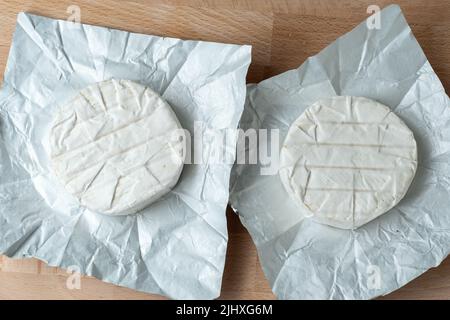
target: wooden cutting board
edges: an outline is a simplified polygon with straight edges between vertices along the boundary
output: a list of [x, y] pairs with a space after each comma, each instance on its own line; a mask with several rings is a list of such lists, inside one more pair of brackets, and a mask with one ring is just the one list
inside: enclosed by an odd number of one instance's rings
[[[70, 1], [2, 0], [0, 4], [0, 70], [2, 75], [6, 63], [17, 13], [23, 11], [66, 20], [70, 15], [68, 7], [75, 4], [80, 8], [81, 22], [136, 32], [174, 37], [252, 45], [252, 62], [248, 76], [248, 82], [257, 82], [300, 65], [308, 57], [315, 54], [339, 36], [349, 31], [367, 17], [366, 8], [373, 3], [383, 8], [392, 1], [356, 0], [162, 0], [155, 1], [137, 0], [116, 1], [112, 0], [101, 1], [85, 0]], [[0, 299], [163, 299], [159, 296], [138, 292], [102, 282], [89, 276], [81, 279], [81, 289], [68, 290], [66, 284], [69, 275], [63, 270], [48, 267], [35, 259], [15, 260], [0, 256]], [[221, 299], [275, 299], [260, 267], [255, 248], [248, 234], [234, 214], [227, 212], [229, 232], [229, 244], [222, 288]], [[448, 92], [450, 92], [450, 0], [398, 0], [418, 40]], [[439, 266], [429, 271], [403, 288], [387, 296], [392, 299], [450, 299], [450, 258]]]

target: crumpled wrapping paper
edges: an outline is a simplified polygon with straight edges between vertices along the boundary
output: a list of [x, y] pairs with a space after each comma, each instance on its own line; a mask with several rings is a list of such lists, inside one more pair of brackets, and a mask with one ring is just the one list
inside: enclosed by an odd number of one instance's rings
[[364, 96], [378, 101], [390, 107], [412, 130], [418, 145], [419, 162], [416, 175], [406, 196], [398, 205], [383, 215], [356, 230], [343, 230], [319, 224], [307, 219], [285, 192], [278, 175], [260, 175], [260, 165], [238, 165], [234, 167], [230, 202], [249, 231], [257, 247], [262, 266], [275, 294], [281, 299], [367, 299], [386, 294], [401, 287], [430, 268], [439, 265], [450, 251], [450, 100], [411, 31], [398, 6], [390, 6], [381, 11], [381, 28], [369, 30], [365, 22], [333, 43], [315, 56], [311, 57], [300, 67], [248, 87], [247, 99], [241, 124], [242, 129], [255, 128], [280, 129], [280, 142], [282, 142], [291, 123], [310, 105], [319, 99], [337, 95]]
[[210, 141], [203, 141], [204, 164], [185, 165], [179, 183], [167, 196], [135, 215], [119, 217], [111, 217], [83, 209], [59, 184], [51, 170], [45, 148], [46, 136], [57, 108], [89, 84], [111, 78], [128, 79], [148, 86], [162, 95], [171, 105], [183, 127], [193, 133], [194, 121], [202, 121], [204, 130], [236, 128], [243, 109], [245, 98], [245, 76], [251, 59], [249, 46], [244, 46], [175, 39], [145, 35], [86, 25], [74, 25], [70, 22], [19, 13], [0, 98], [0, 252], [11, 257], [36, 257], [53, 266], [78, 268], [81, 273], [94, 276], [105, 281], [143, 291], [162, 294], [172, 298], [209, 299], [219, 296], [227, 243], [226, 211], [231, 164], [213, 165], [208, 164]]

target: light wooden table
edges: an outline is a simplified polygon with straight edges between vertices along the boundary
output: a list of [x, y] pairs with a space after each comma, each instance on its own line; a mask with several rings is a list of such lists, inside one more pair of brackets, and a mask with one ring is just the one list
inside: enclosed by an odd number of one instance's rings
[[[71, 5], [78, 5], [81, 10], [81, 22], [143, 33], [185, 38], [253, 45], [253, 58], [248, 77], [248, 82], [256, 82], [298, 66], [309, 56], [314, 54], [367, 17], [366, 8], [373, 3], [383, 7], [392, 1], [360, 0], [194, 0], [189, 1], [175, 0], [164, 0], [152, 1], [140, 0], [112, 1], [75, 0], [63, 1], [0, 0], [0, 71], [2, 75], [6, 62], [17, 13], [23, 11], [63, 19], [68, 18], [67, 8]], [[105, 283], [93, 278], [86, 277], [81, 280], [81, 290], [70, 290], [66, 288], [67, 272], [48, 267], [43, 263], [33, 259], [25, 260], [13, 260], [0, 256], [0, 299], [161, 299], [160, 296], [142, 293]], [[417, 38], [448, 92], [450, 91], [450, 0], [398, 0]], [[255, 248], [248, 234], [233, 214], [228, 211], [230, 237], [221, 298], [226, 299], [270, 299], [274, 297], [259, 265]], [[411, 298], [416, 299], [450, 299], [450, 258], [440, 266], [426, 273], [405, 287], [386, 297], [393, 299]]]

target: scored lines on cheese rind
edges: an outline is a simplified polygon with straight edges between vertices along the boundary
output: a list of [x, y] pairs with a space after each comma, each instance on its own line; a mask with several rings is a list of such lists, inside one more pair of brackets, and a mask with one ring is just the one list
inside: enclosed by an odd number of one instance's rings
[[[133, 122], [120, 126], [117, 128], [113, 130], [102, 135], [96, 135], [93, 141], [92, 139], [88, 144], [80, 144], [80, 146], [76, 147], [64, 152], [54, 155], [52, 155], [52, 158], [58, 158], [63, 156], [69, 153], [74, 152], [85, 147], [86, 149], [91, 145], [102, 139], [119, 131], [127, 128], [130, 126], [135, 125], [140, 122], [152, 116], [158, 109], [163, 108], [163, 106], [159, 106], [158, 108], [153, 109], [151, 113], [147, 115], [140, 117], [136, 118]], [[80, 126], [84, 123], [78, 123], [80, 124], [76, 124], [76, 126]]]
[[[86, 166], [87, 163], [91, 161], [92, 156], [96, 157], [93, 161], [99, 162], [107, 158], [121, 153], [126, 150], [134, 148], [146, 142], [151, 142], [157, 138], [165, 137], [169, 140], [174, 131], [176, 134], [178, 129], [176, 122], [167, 122], [159, 123], [156, 117], [146, 117], [145, 127], [133, 121], [134, 128], [130, 125], [129, 127], [122, 129], [122, 134], [115, 133], [97, 141], [94, 145], [89, 145], [85, 148], [80, 148], [59, 157], [52, 158], [53, 161], [58, 161], [62, 164], [66, 164], [67, 166], [64, 170], [69, 174], [78, 167]], [[116, 149], [121, 145], [123, 151], [114, 153], [110, 149], [113, 147]], [[158, 127], [158, 130], [153, 129], [153, 132], [148, 130], [147, 127]], [[78, 155], [82, 155], [82, 157], [76, 161], [71, 160]], [[169, 114], [163, 110], [161, 115], [168, 116]], [[149, 133], [155, 134], [149, 137]], [[134, 145], [130, 143], [135, 142]]]
[[[145, 167], [148, 171], [149, 170], [148, 165], [149, 161], [153, 159], [156, 156], [161, 156], [163, 152], [170, 149], [169, 143], [163, 147], [152, 154], [149, 159], [143, 163], [136, 165], [135, 165], [124, 170], [119, 170], [117, 171], [122, 171], [122, 175], [128, 175], [133, 173]], [[103, 180], [103, 184], [97, 184], [95, 188], [91, 188], [91, 186], [96, 177], [98, 177], [100, 170], [99, 171], [95, 176], [93, 180], [91, 181], [86, 189], [88, 189], [92, 190], [93, 189], [100, 188], [115, 180], [117, 178], [113, 176], [108, 180]], [[77, 190], [72, 190], [73, 194], [78, 195], [82, 194], [84, 190], [75, 191]], [[152, 173], [154, 177], [158, 182], [159, 183], [161, 182], [157, 177], [156, 175]], [[67, 185], [71, 183], [70, 177], [67, 181]], [[104, 165], [101, 167], [105, 167], [103, 166], [109, 161], [105, 161]]]
[[[52, 130], [58, 130], [60, 126], [66, 124], [68, 120], [70, 121], [71, 116], [67, 117], [64, 114], [75, 114], [76, 118], [75, 126], [80, 126], [87, 122], [94, 120], [100, 117], [108, 116], [108, 120], [114, 118], [109, 114], [117, 111], [127, 112], [132, 116], [136, 116], [136, 112], [139, 114], [144, 111], [143, 117], [150, 115], [158, 108], [162, 106], [167, 106], [167, 103], [160, 98], [160, 96], [154, 93], [147, 87], [136, 84], [140, 90], [139, 99], [133, 96], [126, 92], [127, 90], [133, 93], [137, 94], [136, 90], [132, 90], [130, 86], [126, 85], [127, 82], [111, 80], [111, 82], [106, 81], [93, 85], [92, 88], [87, 88], [80, 91], [78, 95], [74, 98], [66, 105], [60, 108], [58, 116], [53, 125]], [[111, 90], [117, 88], [116, 83], [121, 85], [116, 94], [117, 98], [108, 102], [109, 107], [104, 106], [100, 108], [96, 106], [105, 104], [105, 91]], [[133, 109], [125, 106], [130, 105], [130, 98], [134, 101], [138, 107]], [[86, 114], [86, 106], [92, 109], [94, 113], [90, 112]], [[93, 100], [87, 96], [98, 96], [97, 98], [93, 97]], [[124, 117], [118, 117], [120, 120], [125, 121]], [[63, 120], [57, 119], [63, 115]], [[122, 95], [122, 99], [117, 97]]]
[[161, 135], [150, 138], [152, 139], [147, 139], [118, 152], [111, 154], [107, 155], [107, 157], [93, 161], [93, 163], [94, 164], [83, 167], [78, 171], [74, 172], [66, 171], [66, 179], [70, 180], [77, 175], [83, 171], [87, 170], [93, 167], [99, 163], [99, 162], [110, 161], [114, 158], [118, 156], [128, 152], [132, 150], [143, 146], [154, 141], [155, 140], [159, 139], [168, 140], [162, 138], [166, 136], [171, 136], [171, 133], [166, 133]]
[[[60, 128], [62, 124], [64, 124], [70, 120], [70, 116], [67, 121], [58, 122], [56, 119], [56, 123], [53, 127], [52, 131], [62, 131], [61, 134], [69, 132], [71, 137], [76, 134], [76, 130], [83, 130], [84, 126], [89, 123], [94, 124], [100, 122], [97, 120], [102, 120], [102, 117], [107, 117], [104, 122], [104, 125], [99, 128], [99, 132], [108, 124], [113, 127], [118, 124], [119, 128], [110, 132], [103, 133], [100, 137], [94, 137], [93, 142], [115, 131], [128, 127], [125, 125], [119, 125], [123, 122], [124, 123], [131, 118], [136, 117], [136, 114], [131, 110], [118, 106], [120, 107], [108, 109], [110, 113], [101, 112], [84, 120], [79, 120], [78, 114], [75, 110], [75, 121], [70, 129], [64, 128]], [[147, 102], [141, 108], [145, 113], [137, 120], [142, 120], [153, 115], [160, 109], [167, 107], [164, 103], [159, 102], [155, 99], [156, 102], [154, 107]], [[79, 146], [83, 146], [83, 142], [88, 142], [93, 140], [89, 137], [81, 135], [81, 137], [89, 138], [89, 140], [80, 139], [79, 141], [75, 140]], [[59, 148], [64, 150], [53, 156], [57, 157], [63, 154], [68, 149], [63, 142]], [[114, 118], [115, 113], [118, 117]], [[131, 125], [135, 122], [127, 124]], [[62, 115], [61, 111], [59, 114]]]

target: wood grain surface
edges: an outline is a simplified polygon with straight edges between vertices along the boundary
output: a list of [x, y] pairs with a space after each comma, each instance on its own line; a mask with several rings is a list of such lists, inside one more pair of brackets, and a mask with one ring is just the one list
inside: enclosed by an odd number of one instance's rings
[[[252, 45], [252, 62], [247, 78], [249, 82], [256, 82], [299, 66], [308, 57], [315, 54], [341, 35], [350, 30], [368, 16], [366, 10], [369, 5], [376, 4], [381, 8], [393, 2], [382, 0], [157, 0], [60, 1], [56, 0], [38, 1], [0, 0], [0, 72], [3, 74], [18, 11], [23, 11], [60, 19], [68, 19], [67, 8], [71, 5], [80, 6], [81, 22], [136, 32], [174, 37]], [[105, 283], [90, 277], [82, 277], [80, 289], [69, 290], [66, 285], [69, 275], [65, 270], [49, 267], [36, 259], [15, 260], [0, 256], [0, 299], [164, 299], [157, 295], [143, 293]], [[260, 267], [255, 247], [248, 234], [234, 214], [228, 209], [229, 243], [220, 299], [275, 299]], [[450, 92], [450, 0], [399, 0], [395, 2], [400, 5], [418, 40], [447, 91]], [[438, 267], [427, 272], [406, 286], [382, 299], [450, 299], [450, 258]]]

